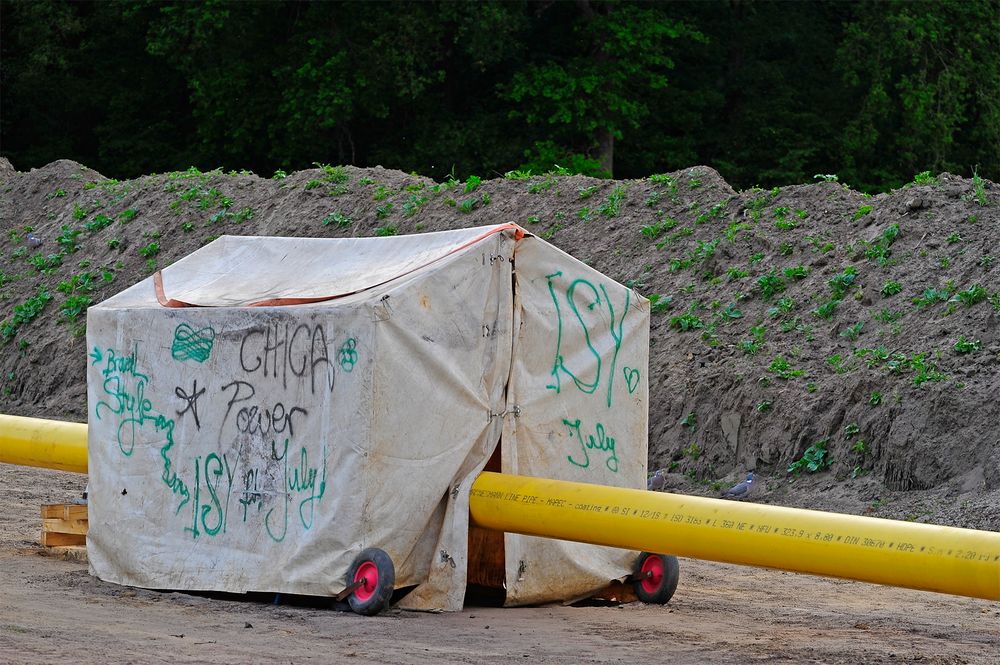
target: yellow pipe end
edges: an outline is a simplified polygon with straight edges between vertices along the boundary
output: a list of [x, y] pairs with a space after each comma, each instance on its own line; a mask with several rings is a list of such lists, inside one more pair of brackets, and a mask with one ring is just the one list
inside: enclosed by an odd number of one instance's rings
[[87, 447], [87, 435], [88, 429], [86, 424], [6, 415], [0, 415], [0, 463], [39, 467], [86, 474], [88, 470]]

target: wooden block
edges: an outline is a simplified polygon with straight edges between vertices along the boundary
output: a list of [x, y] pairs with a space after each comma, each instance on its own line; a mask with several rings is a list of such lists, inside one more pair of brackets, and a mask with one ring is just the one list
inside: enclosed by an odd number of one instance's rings
[[81, 546], [86, 546], [86, 536], [83, 534], [71, 534], [43, 531], [41, 535], [41, 542], [43, 546], [48, 547]]
[[85, 504], [47, 504], [41, 506], [41, 517], [44, 519], [55, 519], [76, 520], [80, 519], [84, 520], [88, 519], [88, 506]]
[[69, 520], [49, 518], [43, 520], [43, 532], [86, 535], [88, 530], [88, 522], [86, 519], [82, 520], [78, 519]]
[[88, 518], [87, 505], [73, 504], [48, 504], [41, 506], [42, 525], [41, 544], [45, 547], [85, 547], [88, 528]]

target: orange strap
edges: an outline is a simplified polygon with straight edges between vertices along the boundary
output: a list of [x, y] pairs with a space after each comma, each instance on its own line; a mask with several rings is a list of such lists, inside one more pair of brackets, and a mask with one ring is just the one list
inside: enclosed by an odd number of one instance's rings
[[[475, 238], [441, 256], [434, 260], [416, 267], [391, 279], [396, 279], [411, 273], [484, 240], [494, 234], [507, 230], [514, 230], [514, 241], [521, 241], [527, 232], [521, 227], [513, 222], [494, 227]], [[282, 298], [272, 298], [254, 302], [244, 306], [250, 307], [283, 306], [316, 303], [336, 299], [357, 293], [357, 291], [332, 295], [307, 298], [286, 297]], [[197, 307], [201, 306], [170, 298], [165, 295], [163, 284], [162, 271], [157, 271], [153, 276], [155, 292], [157, 300], [161, 306], [173, 308]], [[379, 287], [387, 281], [367, 287], [368, 288]]]

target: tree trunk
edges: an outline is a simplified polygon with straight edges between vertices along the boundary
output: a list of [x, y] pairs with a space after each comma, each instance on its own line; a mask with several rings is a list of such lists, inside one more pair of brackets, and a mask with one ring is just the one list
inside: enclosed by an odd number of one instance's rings
[[595, 131], [598, 148], [598, 156], [602, 169], [606, 170], [610, 177], [613, 177], [614, 153], [614, 136], [610, 129], [606, 128], [600, 128]]

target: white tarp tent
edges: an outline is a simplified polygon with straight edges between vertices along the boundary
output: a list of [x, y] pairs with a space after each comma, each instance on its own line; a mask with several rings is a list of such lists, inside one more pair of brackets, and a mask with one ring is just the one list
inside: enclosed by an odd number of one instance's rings
[[[92, 572], [106, 581], [151, 588], [334, 595], [344, 589], [348, 565], [364, 547], [387, 551], [396, 566], [396, 588], [415, 586], [401, 605], [417, 609], [461, 609], [469, 557], [469, 487], [496, 451], [502, 472], [628, 487], [642, 487], [646, 477], [649, 307], [645, 299], [513, 224], [389, 238], [322, 239], [225, 236], [88, 311], [89, 507], [88, 555]], [[502, 563], [508, 605], [579, 598], [630, 572], [635, 553], [506, 533]]]

